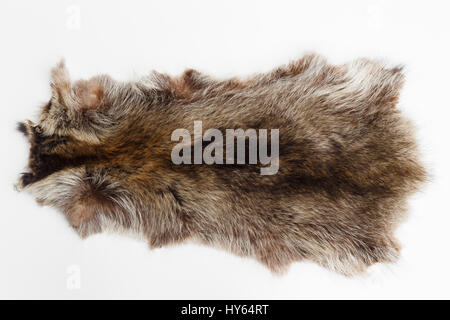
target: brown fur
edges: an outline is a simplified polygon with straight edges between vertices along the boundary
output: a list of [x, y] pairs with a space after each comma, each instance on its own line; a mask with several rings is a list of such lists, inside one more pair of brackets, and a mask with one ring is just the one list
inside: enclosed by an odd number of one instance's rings
[[[308, 259], [347, 275], [358, 274], [374, 263], [395, 261], [400, 248], [394, 236], [395, 228], [403, 217], [406, 197], [425, 180], [425, 172], [418, 159], [410, 123], [402, 117], [396, 106], [403, 79], [400, 68], [388, 69], [375, 62], [363, 59], [341, 66], [328, 65], [320, 56], [308, 55], [299, 60], [270, 72], [245, 79], [216, 80], [190, 69], [177, 78], [155, 73], [136, 82], [119, 83], [107, 76], [99, 76], [86, 81], [71, 82], [63, 62], [52, 70], [52, 99], [42, 109], [38, 125], [28, 121], [18, 126], [31, 142], [29, 169], [21, 178], [17, 186], [31, 191], [40, 203], [60, 208], [82, 237], [109, 228], [138, 232], [145, 237], [152, 248], [178, 243], [189, 238], [230, 250], [238, 255], [254, 257], [274, 271], [283, 271], [291, 262]], [[260, 165], [174, 165], [169, 154], [176, 143], [171, 141], [171, 132], [179, 127], [191, 130], [195, 120], [203, 120], [203, 129], [279, 128], [280, 168], [276, 175], [260, 175]]]

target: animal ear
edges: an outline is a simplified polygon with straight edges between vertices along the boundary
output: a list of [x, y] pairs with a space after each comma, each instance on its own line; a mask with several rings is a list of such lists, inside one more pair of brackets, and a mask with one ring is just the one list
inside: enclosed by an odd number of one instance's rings
[[69, 109], [77, 111], [100, 108], [103, 104], [104, 88], [104, 82], [102, 77], [94, 77], [88, 80], [80, 80], [72, 84], [69, 73], [65, 65], [64, 60], [61, 60], [51, 71], [52, 100]]
[[76, 107], [78, 110], [99, 109], [104, 105], [104, 79], [101, 75], [97, 77], [94, 77], [88, 80], [81, 80], [77, 81], [73, 87], [74, 92], [77, 102]]
[[52, 100], [57, 102], [61, 105], [63, 105], [67, 107], [71, 107], [74, 103], [74, 97], [72, 91], [70, 78], [69, 73], [65, 65], [64, 60], [61, 60], [51, 71], [51, 84], [50, 82], [52, 93]]

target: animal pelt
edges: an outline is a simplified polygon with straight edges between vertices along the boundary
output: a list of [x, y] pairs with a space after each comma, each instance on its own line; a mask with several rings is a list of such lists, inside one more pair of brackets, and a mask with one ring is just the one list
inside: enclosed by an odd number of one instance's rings
[[[275, 272], [281, 272], [294, 261], [309, 260], [346, 275], [358, 274], [376, 262], [393, 262], [398, 258], [400, 247], [394, 235], [395, 229], [405, 216], [405, 200], [426, 179], [426, 173], [418, 158], [412, 127], [396, 106], [404, 80], [401, 68], [388, 68], [378, 62], [362, 59], [343, 65], [329, 65], [322, 57], [312, 54], [272, 71], [242, 79], [217, 80], [193, 70], [188, 70], [176, 77], [154, 72], [138, 81], [119, 82], [106, 75], [72, 82], [63, 61], [51, 71], [51, 100], [42, 107], [38, 124], [28, 120], [18, 125], [31, 144], [28, 168], [17, 184], [18, 189], [30, 190], [39, 203], [59, 208], [82, 238], [108, 229], [134, 232], [144, 237], [151, 248], [180, 243], [187, 239], [226, 249], [238, 255], [253, 257]], [[173, 130], [184, 128], [192, 132], [194, 121], [202, 121], [203, 129], [279, 129], [279, 169], [275, 174], [261, 175], [262, 164], [175, 164], [171, 159], [172, 150], [178, 142], [171, 139]], [[190, 146], [200, 142], [193, 139]]]

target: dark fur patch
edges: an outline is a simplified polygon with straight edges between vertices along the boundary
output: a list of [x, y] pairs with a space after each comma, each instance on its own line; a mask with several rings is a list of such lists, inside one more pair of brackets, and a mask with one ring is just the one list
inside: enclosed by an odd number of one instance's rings
[[18, 122], [17, 126], [17, 130], [22, 133], [26, 136], [27, 136], [27, 130], [25, 124], [22, 122]]

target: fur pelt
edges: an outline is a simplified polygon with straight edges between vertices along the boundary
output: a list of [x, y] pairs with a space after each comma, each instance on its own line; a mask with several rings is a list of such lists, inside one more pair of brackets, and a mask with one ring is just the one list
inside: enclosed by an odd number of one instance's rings
[[[397, 224], [404, 219], [406, 198], [426, 179], [426, 173], [418, 158], [412, 127], [396, 106], [404, 78], [401, 68], [391, 69], [371, 60], [361, 59], [342, 65], [329, 65], [322, 57], [312, 54], [270, 72], [243, 79], [216, 80], [193, 70], [187, 70], [181, 76], [173, 77], [155, 72], [139, 81], [119, 82], [105, 75], [72, 82], [63, 61], [51, 71], [52, 98], [42, 109], [37, 125], [28, 120], [18, 125], [31, 143], [28, 171], [20, 177], [17, 187], [32, 192], [39, 203], [59, 208], [82, 238], [107, 229], [134, 232], [144, 237], [151, 248], [180, 243], [187, 239], [226, 249], [236, 254], [255, 258], [275, 272], [281, 272], [294, 261], [309, 260], [346, 275], [358, 274], [374, 263], [396, 261], [400, 247], [394, 235]], [[279, 129], [279, 171], [274, 175], [260, 175], [261, 164], [173, 164], [170, 153], [177, 143], [171, 140], [171, 132], [182, 127], [192, 131], [194, 121], [203, 121], [203, 129]]]

